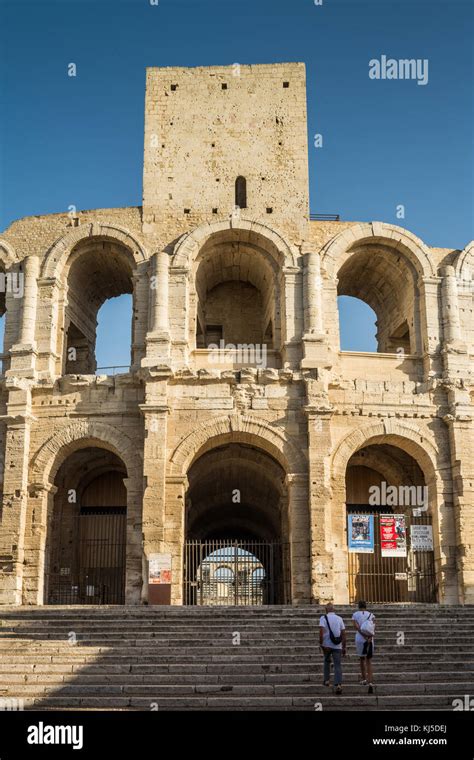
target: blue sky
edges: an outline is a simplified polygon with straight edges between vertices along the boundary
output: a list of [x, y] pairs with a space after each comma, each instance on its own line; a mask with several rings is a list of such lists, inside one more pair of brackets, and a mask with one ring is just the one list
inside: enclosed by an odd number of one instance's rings
[[[162, 0], [155, 6], [148, 0], [62, 0], [58, 2], [1, 1], [0, 6], [2, 33], [0, 88], [0, 108], [3, 116], [0, 137], [0, 230], [20, 216], [64, 211], [73, 203], [78, 209], [141, 205], [144, 87], [146, 66], [203, 65], [303, 60], [307, 67], [311, 211], [337, 213], [345, 220], [382, 220], [403, 225], [433, 246], [461, 248], [472, 238], [473, 200], [473, 73], [472, 44], [474, 3], [455, 0], [409, 0], [368, 2], [324, 0], [320, 7], [311, 0]], [[382, 55], [395, 58], [426, 58], [429, 62], [429, 83], [424, 87], [413, 81], [370, 80], [367, 62]], [[128, 356], [113, 348], [110, 329], [100, 327], [99, 364], [127, 364]], [[367, 335], [367, 324], [358, 316], [349, 329], [349, 339]], [[120, 301], [109, 305], [112, 326], [124, 311]], [[69, 62], [77, 63], [77, 78], [66, 76]], [[323, 148], [313, 147], [313, 134], [323, 134]], [[397, 205], [405, 205], [405, 219], [396, 218]], [[108, 344], [110, 355], [102, 350]]]

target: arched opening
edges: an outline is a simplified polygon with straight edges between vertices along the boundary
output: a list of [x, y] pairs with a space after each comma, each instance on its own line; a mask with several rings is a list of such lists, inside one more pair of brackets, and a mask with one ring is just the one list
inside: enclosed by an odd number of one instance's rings
[[[400, 252], [380, 243], [366, 244], [352, 248], [350, 254], [337, 273], [338, 283], [337, 292], [339, 296], [348, 296], [362, 301], [372, 309], [376, 316], [376, 352], [383, 353], [414, 354], [419, 352], [418, 340], [419, 326], [419, 296], [417, 283], [418, 275], [412, 263]], [[341, 327], [341, 351], [343, 347], [342, 335], [346, 339], [348, 330], [353, 333], [352, 345], [358, 345], [357, 350], [366, 350], [366, 339], [364, 333], [364, 316], [345, 303], [339, 312]], [[357, 322], [362, 319], [358, 342], [356, 332]], [[352, 320], [352, 328], [348, 323]]]
[[110, 369], [126, 371], [130, 362], [130, 349], [132, 342], [132, 331], [133, 299], [131, 294], [124, 294], [117, 297], [108, 299], [99, 309], [97, 317], [96, 350], [97, 372], [100, 373]]
[[247, 185], [245, 177], [241, 176], [237, 176], [235, 183], [235, 206], [241, 209], [247, 208]]
[[437, 602], [438, 592], [434, 558], [434, 539], [429, 491], [424, 474], [416, 460], [403, 449], [387, 443], [365, 445], [350, 458], [346, 471], [347, 539], [349, 563], [349, 594], [351, 603], [361, 599], [374, 603], [425, 602]]
[[124, 479], [128, 475], [121, 459], [110, 451], [95, 447], [81, 448], [68, 456], [59, 468], [54, 481], [56, 491], [53, 510], [48, 527], [46, 553], [45, 601], [50, 604], [123, 604], [125, 599], [126, 530], [127, 497]]
[[287, 500], [284, 470], [268, 453], [252, 446], [236, 442], [216, 447], [202, 454], [189, 468], [186, 513], [185, 600], [187, 604], [221, 604], [254, 605], [288, 602], [289, 576], [287, 558], [288, 528]]
[[194, 273], [196, 307], [192, 327], [197, 349], [213, 350], [212, 361], [219, 361], [237, 368], [243, 366], [280, 367], [279, 353], [281, 337], [280, 306], [280, 291], [277, 265], [273, 256], [256, 242], [243, 239], [238, 231], [229, 231], [224, 235], [216, 234], [206, 242], [195, 262]]
[[[81, 241], [72, 251], [65, 269], [66, 283], [64, 318], [64, 341], [63, 370], [65, 374], [94, 374], [98, 366], [96, 349], [98, 316], [99, 310], [110, 299], [117, 299], [125, 294], [133, 294], [133, 283], [134, 261], [132, 253], [123, 245], [105, 238], [92, 238]], [[105, 335], [102, 340], [114, 347], [115, 355], [108, 354], [111, 364], [106, 366], [119, 366], [123, 361], [123, 356], [127, 356], [126, 367], [133, 363], [131, 356], [131, 346], [133, 342], [133, 322], [131, 330], [132, 337], [130, 341], [129, 314], [126, 303], [117, 303], [111, 308], [115, 310], [115, 321], [105, 328]]]
[[340, 340], [340, 349], [343, 351], [352, 351], [373, 352], [377, 352], [377, 316], [371, 307], [362, 300], [349, 296], [338, 296], [338, 305]]

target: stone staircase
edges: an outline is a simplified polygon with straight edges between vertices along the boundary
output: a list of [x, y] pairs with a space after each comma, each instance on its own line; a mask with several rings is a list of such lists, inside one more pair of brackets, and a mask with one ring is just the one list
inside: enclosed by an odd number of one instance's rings
[[453, 710], [453, 699], [474, 696], [474, 607], [423, 605], [372, 606], [377, 618], [375, 671], [377, 691], [372, 696], [358, 682], [358, 665], [350, 619], [354, 608], [338, 607], [336, 611], [344, 617], [349, 635], [348, 654], [344, 661], [344, 688], [342, 696], [322, 685], [322, 658], [318, 650], [319, 607], [74, 607], [0, 608], [0, 705], [5, 709], [66, 710], [365, 710]]

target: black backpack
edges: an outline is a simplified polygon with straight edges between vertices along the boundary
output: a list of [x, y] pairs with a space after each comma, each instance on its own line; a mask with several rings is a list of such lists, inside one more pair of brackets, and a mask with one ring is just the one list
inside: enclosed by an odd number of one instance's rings
[[338, 645], [342, 643], [342, 636], [335, 636], [332, 631], [329, 622], [328, 617], [327, 615], [323, 616], [325, 617], [327, 625], [329, 632], [329, 636], [331, 641], [334, 645]]

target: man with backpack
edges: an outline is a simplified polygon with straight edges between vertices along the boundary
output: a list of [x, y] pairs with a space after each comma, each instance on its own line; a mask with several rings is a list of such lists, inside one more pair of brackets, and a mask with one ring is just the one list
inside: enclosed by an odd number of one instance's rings
[[353, 624], [356, 630], [355, 642], [357, 653], [360, 659], [361, 679], [360, 683], [364, 686], [368, 684], [368, 694], [374, 693], [373, 675], [372, 660], [374, 648], [375, 620], [375, 616], [367, 610], [367, 606], [366, 602], [361, 600], [358, 604], [358, 610], [352, 615]]
[[334, 666], [334, 681], [335, 691], [338, 695], [342, 693], [342, 666], [341, 659], [346, 653], [346, 632], [344, 623], [341, 617], [335, 614], [333, 604], [327, 604], [325, 608], [326, 613], [320, 617], [319, 626], [319, 632], [320, 646], [324, 655], [324, 676], [323, 685], [330, 686], [330, 668], [332, 659]]

